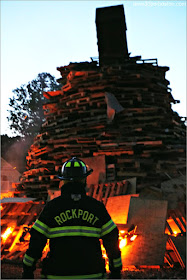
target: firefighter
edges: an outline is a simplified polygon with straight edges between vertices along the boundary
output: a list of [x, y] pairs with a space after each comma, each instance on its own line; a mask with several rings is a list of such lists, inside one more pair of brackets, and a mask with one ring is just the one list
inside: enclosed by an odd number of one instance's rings
[[105, 261], [102, 255], [100, 240], [101, 238], [109, 259], [110, 279], [121, 279], [121, 268], [122, 270], [121, 253], [119, 247], [118, 230], [107, 211], [104, 204], [91, 197], [86, 195], [86, 177], [91, 174], [93, 170], [86, 166], [84, 161], [74, 157], [64, 163], [61, 170], [61, 177], [59, 177], [64, 183], [61, 189], [61, 195], [48, 202], [45, 206], [39, 217], [35, 222], [30, 232], [31, 235], [29, 247], [23, 259], [23, 279], [33, 279], [37, 260], [41, 258], [44, 248], [49, 238], [49, 246], [50, 250], [46, 259], [43, 260], [42, 269], [42, 278], [47, 279], [101, 279], [106, 276]]

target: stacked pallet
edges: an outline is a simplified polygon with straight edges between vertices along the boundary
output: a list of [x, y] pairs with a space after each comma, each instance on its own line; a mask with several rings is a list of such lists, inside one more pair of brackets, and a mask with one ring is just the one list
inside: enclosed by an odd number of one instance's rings
[[59, 80], [63, 85], [60, 91], [44, 93], [48, 101], [43, 107], [46, 120], [41, 129], [41, 133], [36, 137], [28, 152], [27, 161], [27, 171], [23, 173], [18, 189], [23, 188], [29, 196], [40, 196], [40, 192], [44, 192], [48, 189], [58, 188], [59, 182], [57, 174], [64, 161], [73, 156], [84, 158], [105, 155], [106, 169], [106, 181], [121, 181], [133, 177], [137, 177], [137, 191], [139, 192], [147, 186], [159, 187], [161, 183], [169, 177], [173, 178], [185, 173], [185, 123], [179, 115], [171, 109], [171, 104], [179, 102], [173, 98], [169, 84], [165, 77], [165, 73], [170, 68], [158, 66], [157, 60], [142, 60], [140, 56], [127, 59], [125, 63], [99, 67], [96, 62], [71, 63], [67, 66], [57, 68], [63, 77]]
[[29, 231], [32, 226], [40, 213], [44, 206], [44, 202], [40, 201], [40, 202], [30, 200], [26, 198], [8, 198], [2, 200], [1, 207], [1, 260], [6, 259], [13, 260], [22, 259], [25, 253], [28, 248], [30, 237]]

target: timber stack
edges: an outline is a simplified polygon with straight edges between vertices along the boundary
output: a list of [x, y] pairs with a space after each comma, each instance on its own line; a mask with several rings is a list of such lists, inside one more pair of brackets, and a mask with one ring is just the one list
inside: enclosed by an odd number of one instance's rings
[[[159, 187], [162, 181], [179, 176], [185, 172], [185, 125], [179, 116], [171, 109], [171, 103], [176, 103], [172, 96], [171, 91], [168, 87], [169, 82], [165, 78], [165, 74], [169, 67], [162, 67], [135, 57], [130, 59], [124, 64], [101, 67], [97, 66], [95, 62], [73, 63], [57, 69], [61, 72], [63, 85], [61, 91], [44, 93], [49, 102], [43, 105], [46, 121], [42, 126], [41, 132], [35, 139], [33, 144], [28, 152], [27, 161], [27, 170], [22, 177], [22, 184], [32, 197], [36, 191], [57, 188], [59, 184], [57, 173], [65, 160], [73, 156], [84, 158], [104, 155], [106, 164], [106, 174], [111, 174], [111, 168], [113, 172], [112, 181], [119, 181], [133, 177], [137, 177], [137, 190], [150, 186]], [[119, 113], [115, 108], [120, 108]]]
[[148, 187], [160, 188], [162, 182], [185, 174], [185, 126], [183, 118], [173, 111], [171, 105], [180, 101], [174, 100], [166, 75], [169, 67], [163, 67], [158, 65], [157, 59], [142, 59], [141, 56], [130, 57], [127, 48], [125, 17], [122, 4], [114, 7], [100, 8], [96, 10], [96, 20], [99, 56], [99, 62], [93, 59], [89, 62], [71, 63], [66, 66], [58, 67], [61, 77], [58, 81], [63, 84], [61, 90], [53, 92], [43, 92], [47, 102], [43, 106], [46, 121], [42, 124], [41, 132], [35, 139], [28, 152], [27, 161], [27, 170], [22, 174], [21, 181], [17, 187], [18, 191], [22, 190], [28, 196], [42, 198], [47, 195], [48, 191], [58, 189], [59, 185], [58, 173], [64, 161], [74, 156], [81, 157], [87, 164], [87, 159], [99, 159], [104, 157], [105, 166], [104, 179], [98, 180], [97, 184], [103, 184], [106, 188], [108, 184], [123, 184], [124, 180], [136, 177], [137, 183], [137, 193]]

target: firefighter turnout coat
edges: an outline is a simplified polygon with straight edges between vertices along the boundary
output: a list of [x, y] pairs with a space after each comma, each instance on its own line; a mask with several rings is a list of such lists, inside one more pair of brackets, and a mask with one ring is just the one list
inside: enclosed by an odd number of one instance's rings
[[105, 261], [102, 256], [100, 241], [101, 238], [109, 259], [110, 271], [120, 271], [122, 267], [121, 258], [121, 254], [119, 249], [118, 230], [115, 224], [112, 220], [103, 203], [102, 203], [91, 197], [87, 196], [85, 190], [78, 194], [72, 194], [68, 192], [68, 187], [61, 190], [61, 196], [49, 201], [44, 208], [39, 217], [35, 222], [30, 232], [31, 236], [30, 240], [29, 249], [27, 250], [23, 260], [24, 269], [34, 270], [37, 260], [41, 258], [43, 249], [46, 244], [48, 238], [50, 250], [48, 257], [43, 261], [42, 277], [49, 279], [94, 279], [102, 278], [105, 272]]

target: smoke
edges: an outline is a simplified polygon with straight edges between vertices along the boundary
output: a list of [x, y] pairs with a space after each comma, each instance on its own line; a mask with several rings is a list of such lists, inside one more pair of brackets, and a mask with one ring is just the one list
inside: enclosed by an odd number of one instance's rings
[[31, 137], [20, 138], [22, 137], [15, 137], [14, 142], [13, 141], [10, 141], [14, 143], [7, 143], [3, 141], [6, 141], [2, 139], [2, 156], [7, 162], [13, 166], [13, 168], [17, 170], [21, 173], [25, 171], [26, 169], [26, 158], [28, 151], [28, 150], [31, 145], [33, 141], [33, 137], [29, 136]]

